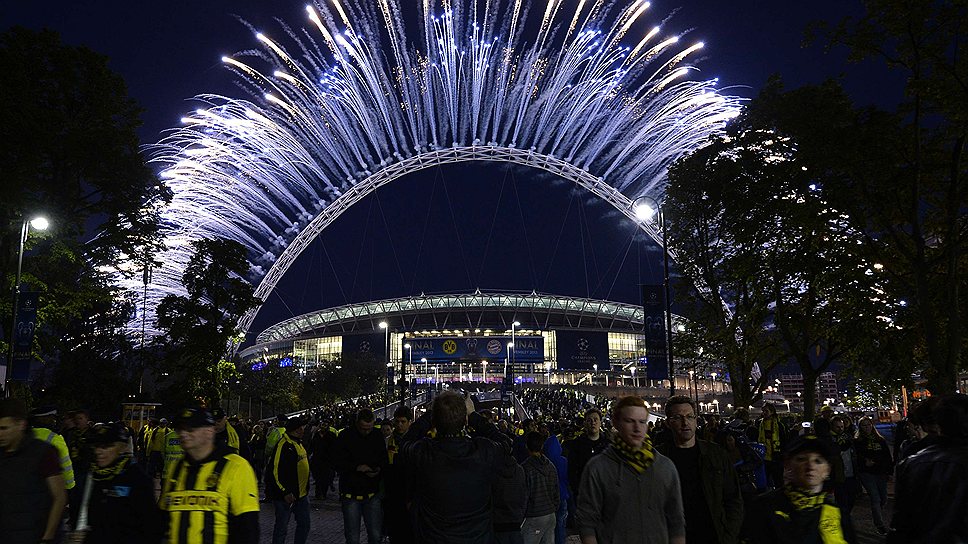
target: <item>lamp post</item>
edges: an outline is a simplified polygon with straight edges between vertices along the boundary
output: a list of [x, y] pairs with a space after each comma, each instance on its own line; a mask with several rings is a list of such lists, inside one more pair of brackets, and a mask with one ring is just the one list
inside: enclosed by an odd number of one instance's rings
[[632, 365], [631, 371], [633, 386], [633, 387], [637, 388], [638, 384], [636, 376], [636, 367]]
[[593, 376], [592, 385], [594, 385], [596, 380], [597, 380], [598, 364], [594, 362], [593, 367], [594, 372]]
[[[401, 404], [405, 403], [406, 397], [406, 366], [401, 362], [400, 392], [400, 398]], [[409, 363], [412, 368], [412, 347], [410, 343], [405, 343], [403, 347], [408, 351], [409, 359]]]
[[482, 373], [483, 381], [486, 385], [487, 379], [487, 373], [486, 375], [487, 364], [488, 364], [486, 360], [482, 360]]
[[[505, 363], [505, 376], [509, 378], [513, 382], [513, 364], [512, 360], [514, 345], [514, 341], [508, 343], [506, 347], [507, 351], [507, 355]], [[510, 373], [509, 374], [508, 367], [509, 363], [511, 367]]]
[[675, 372], [672, 351], [672, 327], [671, 300], [669, 274], [669, 260], [667, 240], [667, 233], [665, 216], [659, 203], [651, 197], [641, 196], [632, 202], [633, 210], [637, 218], [643, 222], [650, 222], [657, 221], [661, 231], [661, 236], [663, 256], [663, 285], [665, 309], [665, 324], [667, 365], [670, 381], [670, 396], [675, 396]]
[[514, 390], [515, 356], [515, 335], [516, 327], [520, 326], [520, 322], [515, 321], [511, 323], [512, 342], [508, 345], [509, 351], [509, 359], [511, 364], [510, 379], [511, 394], [513, 395]]
[[435, 370], [434, 379], [434, 388], [435, 390], [439, 390], [439, 365], [435, 365], [434, 370]]
[[717, 375], [716, 371], [711, 373], [712, 381], [712, 390], [713, 394], [716, 394], [716, 379]]
[[421, 358], [420, 360], [424, 365], [424, 375], [425, 381], [429, 381], [429, 373], [428, 360], [425, 358]]
[[392, 396], [392, 365], [390, 353], [389, 336], [389, 329], [387, 321], [381, 321], [378, 326], [381, 329], [385, 331], [385, 346], [387, 374], [387, 404], [389, 404]]
[[16, 277], [14, 287], [14, 298], [13, 311], [11, 321], [11, 334], [9, 338], [9, 350], [7, 364], [4, 370], [3, 383], [5, 396], [10, 396], [9, 380], [13, 362], [16, 339], [16, 322], [19, 309], [19, 303], [21, 288], [22, 264], [26, 241], [28, 237], [30, 226], [39, 231], [43, 231], [47, 229], [49, 225], [48, 219], [41, 217], [36, 217], [29, 220], [24, 220], [22, 224], [19, 240], [19, 248]]

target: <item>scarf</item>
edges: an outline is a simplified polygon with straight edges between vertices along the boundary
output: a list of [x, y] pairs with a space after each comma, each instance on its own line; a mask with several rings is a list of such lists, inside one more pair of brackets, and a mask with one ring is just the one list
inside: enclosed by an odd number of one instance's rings
[[766, 452], [765, 459], [772, 461], [774, 457], [778, 457], [780, 450], [780, 427], [778, 419], [776, 416], [762, 419], [759, 426], [758, 441], [766, 446]]
[[91, 474], [94, 481], [99, 481], [112, 480], [126, 468], [131, 458], [127, 456], [122, 456], [109, 466], [103, 468], [99, 467], [95, 464], [92, 464]]
[[814, 510], [821, 507], [825, 503], [826, 493], [822, 491], [817, 494], [812, 494], [788, 485], [784, 487], [783, 492], [793, 505], [797, 511], [807, 511]]
[[640, 474], [646, 471], [654, 462], [655, 456], [652, 443], [650, 437], [646, 436], [641, 447], [636, 449], [625, 443], [621, 438], [616, 435], [613, 439], [612, 444], [619, 457], [633, 469]]

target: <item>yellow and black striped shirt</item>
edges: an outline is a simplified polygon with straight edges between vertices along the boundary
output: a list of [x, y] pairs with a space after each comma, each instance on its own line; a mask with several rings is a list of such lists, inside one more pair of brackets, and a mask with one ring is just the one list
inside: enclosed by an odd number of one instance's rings
[[186, 458], [182, 459], [167, 476], [160, 500], [160, 507], [169, 513], [169, 534], [167, 542], [171, 544], [227, 544], [229, 540], [229, 519], [246, 513], [259, 511], [257, 479], [251, 466], [241, 457], [225, 449], [220, 449], [200, 463], [195, 463]]

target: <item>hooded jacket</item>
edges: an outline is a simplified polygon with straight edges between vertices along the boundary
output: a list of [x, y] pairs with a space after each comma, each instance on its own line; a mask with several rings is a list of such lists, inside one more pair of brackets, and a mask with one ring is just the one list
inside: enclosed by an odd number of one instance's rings
[[545, 442], [543, 449], [544, 453], [551, 463], [555, 466], [557, 474], [559, 486], [559, 495], [562, 502], [566, 501], [571, 497], [569, 475], [569, 460], [563, 456], [563, 448], [557, 436], [551, 435]]

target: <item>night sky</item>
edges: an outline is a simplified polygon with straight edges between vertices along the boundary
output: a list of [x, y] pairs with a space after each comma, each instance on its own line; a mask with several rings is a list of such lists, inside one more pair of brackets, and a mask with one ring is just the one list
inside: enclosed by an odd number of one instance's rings
[[[418, 294], [482, 289], [544, 292], [639, 303], [638, 284], [661, 279], [661, 250], [636, 232], [634, 226], [597, 198], [550, 174], [500, 164], [469, 164], [439, 168], [408, 176], [370, 196], [342, 216], [301, 257], [263, 307], [248, 338], [277, 321], [312, 310], [354, 302]], [[68, 44], [84, 45], [109, 57], [111, 67], [125, 78], [131, 95], [145, 108], [140, 136], [144, 144], [156, 143], [164, 129], [174, 126], [192, 106], [191, 97], [202, 92], [241, 96], [232, 73], [222, 67], [221, 56], [257, 46], [255, 38], [237, 16], [269, 35], [282, 35], [276, 17], [296, 28], [308, 24], [303, 2], [274, 1], [96, 1], [8, 2], [0, 11], [0, 30], [16, 25], [57, 30]], [[771, 74], [780, 73], [789, 88], [840, 77], [858, 104], [889, 107], [900, 98], [900, 82], [873, 64], [848, 65], [843, 49], [825, 53], [821, 44], [802, 49], [803, 32], [810, 22], [861, 14], [859, 2], [840, 0], [801, 2], [750, 0], [653, 0], [649, 26], [672, 14], [663, 25], [664, 35], [689, 30], [686, 42], [704, 41], [706, 45], [700, 65], [703, 77], [718, 77], [731, 94], [752, 98]]]

